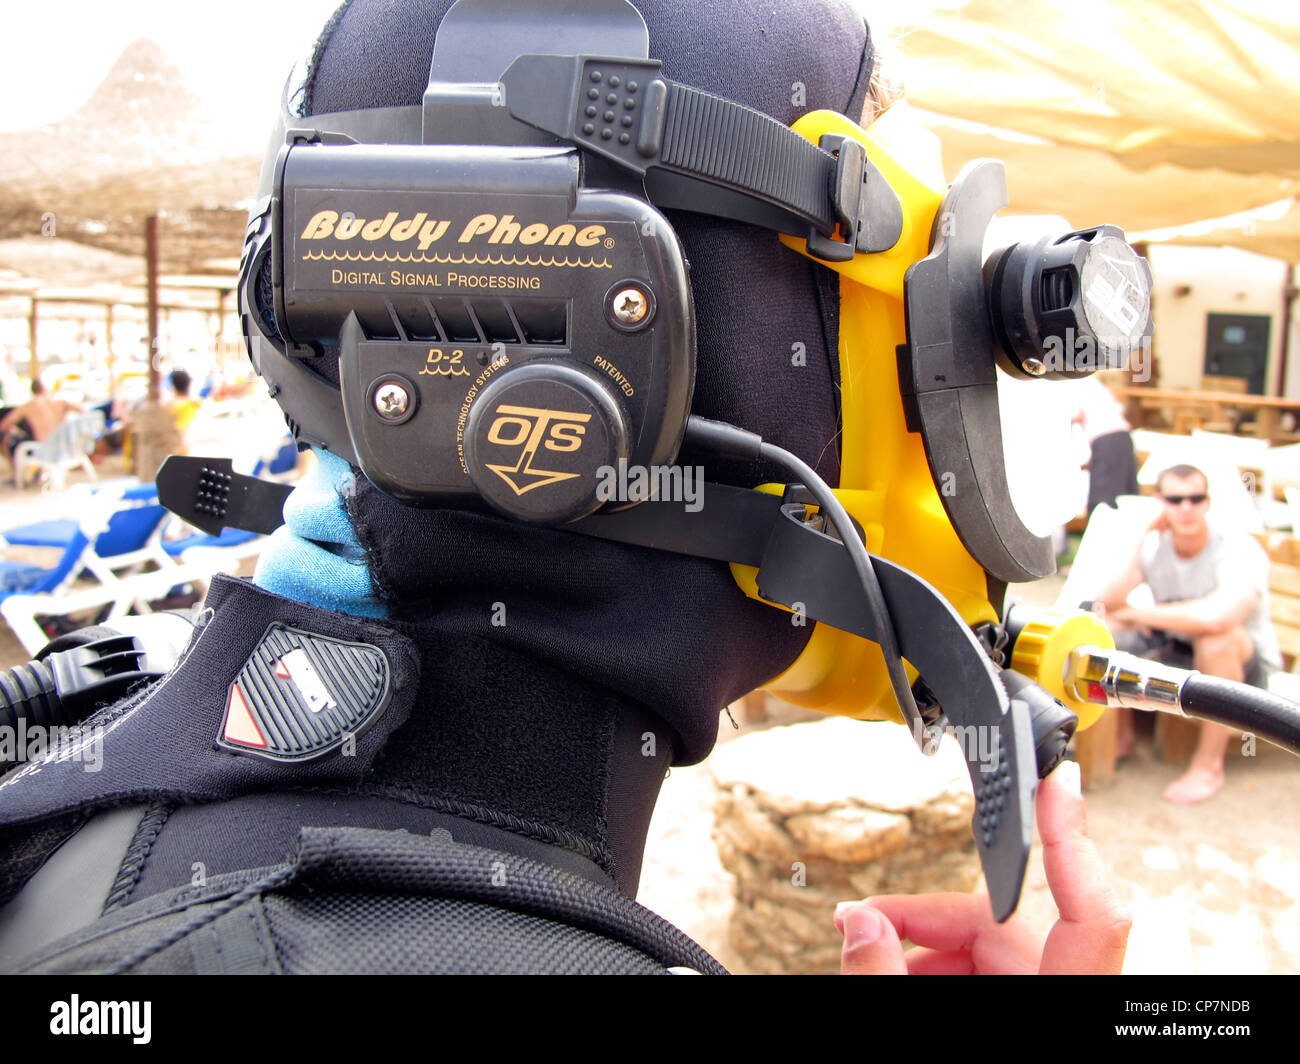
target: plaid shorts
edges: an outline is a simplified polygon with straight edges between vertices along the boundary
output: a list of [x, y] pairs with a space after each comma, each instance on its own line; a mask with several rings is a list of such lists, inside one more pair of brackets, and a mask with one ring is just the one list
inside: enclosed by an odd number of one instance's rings
[[[1191, 670], [1195, 668], [1193, 643], [1175, 634], [1160, 630], [1143, 631], [1135, 630], [1116, 633], [1115, 638], [1117, 649], [1151, 660], [1179, 668]], [[1267, 689], [1267, 672], [1255, 649], [1244, 668], [1244, 683], [1262, 689]]]

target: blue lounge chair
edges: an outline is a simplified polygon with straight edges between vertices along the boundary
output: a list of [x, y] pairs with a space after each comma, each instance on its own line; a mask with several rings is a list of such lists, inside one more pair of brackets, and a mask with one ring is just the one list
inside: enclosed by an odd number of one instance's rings
[[[156, 491], [151, 483], [122, 491], [91, 494], [87, 512], [80, 521], [46, 521], [4, 532], [7, 544], [50, 547], [63, 550], [57, 562], [47, 569], [0, 562], [0, 611], [28, 652], [35, 654], [49, 639], [37, 617], [64, 617], [107, 606], [110, 620], [132, 611], [148, 612], [148, 602], [166, 597], [175, 586], [209, 580], [214, 572], [233, 568], [229, 561], [209, 553], [181, 563], [164, 548], [162, 532], [171, 514], [156, 502]], [[77, 588], [72, 585], [80, 576], [95, 580], [92, 586]]]

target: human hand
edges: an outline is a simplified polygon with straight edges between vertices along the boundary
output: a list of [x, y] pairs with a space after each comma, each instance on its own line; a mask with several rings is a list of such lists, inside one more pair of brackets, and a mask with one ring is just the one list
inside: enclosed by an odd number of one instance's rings
[[1143, 540], [1147, 534], [1154, 532], [1161, 533], [1169, 530], [1169, 512], [1162, 503], [1159, 511], [1149, 523], [1143, 535]]
[[[891, 895], [838, 906], [834, 923], [845, 937], [842, 974], [1120, 974], [1131, 924], [1130, 916], [1086, 830], [1086, 818], [1077, 763], [1065, 762], [1038, 786], [1037, 814], [1047, 881], [1061, 916], [1046, 937], [1036, 933], [1018, 913], [1002, 925], [994, 921], [987, 896], [977, 894]], [[900, 942], [904, 937], [916, 945], [905, 952]]]
[[1116, 632], [1135, 629], [1139, 627], [1135, 616], [1136, 612], [1134, 608], [1128, 605], [1124, 605], [1105, 612], [1103, 619], [1112, 632]]

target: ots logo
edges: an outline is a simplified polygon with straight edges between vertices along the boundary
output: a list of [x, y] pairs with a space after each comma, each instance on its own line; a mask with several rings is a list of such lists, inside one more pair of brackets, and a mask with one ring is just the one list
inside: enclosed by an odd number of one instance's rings
[[518, 496], [537, 488], [581, 476], [579, 472], [558, 472], [535, 468], [533, 462], [539, 448], [558, 453], [573, 453], [581, 448], [591, 414], [507, 405], [497, 407], [496, 417], [487, 434], [487, 442], [506, 447], [522, 446], [518, 460], [512, 465], [485, 463], [488, 468], [504, 480]]

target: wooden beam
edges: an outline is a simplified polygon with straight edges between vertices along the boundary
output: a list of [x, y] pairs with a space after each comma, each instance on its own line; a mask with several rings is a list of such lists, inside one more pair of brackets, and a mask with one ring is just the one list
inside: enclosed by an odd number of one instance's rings
[[[97, 308], [108, 306], [124, 306], [142, 310], [147, 309], [147, 300], [143, 298], [91, 298], [39, 295], [35, 297], [45, 306], [44, 317], [84, 321], [94, 319]], [[206, 315], [212, 312], [210, 306], [200, 305], [178, 304], [159, 301], [159, 308], [174, 312], [202, 314]], [[51, 312], [49, 308], [57, 306], [84, 307], [86, 311], [79, 313], [71, 311], [60, 314]], [[0, 309], [0, 317], [27, 317], [26, 313], [10, 312]], [[22, 299], [31, 300], [32, 296], [24, 294]], [[0, 299], [6, 298], [0, 293]]]
[[187, 275], [167, 274], [160, 276], [159, 283], [161, 288], [202, 290], [215, 291], [229, 291], [238, 285], [238, 276], [214, 274], [210, 275]]

